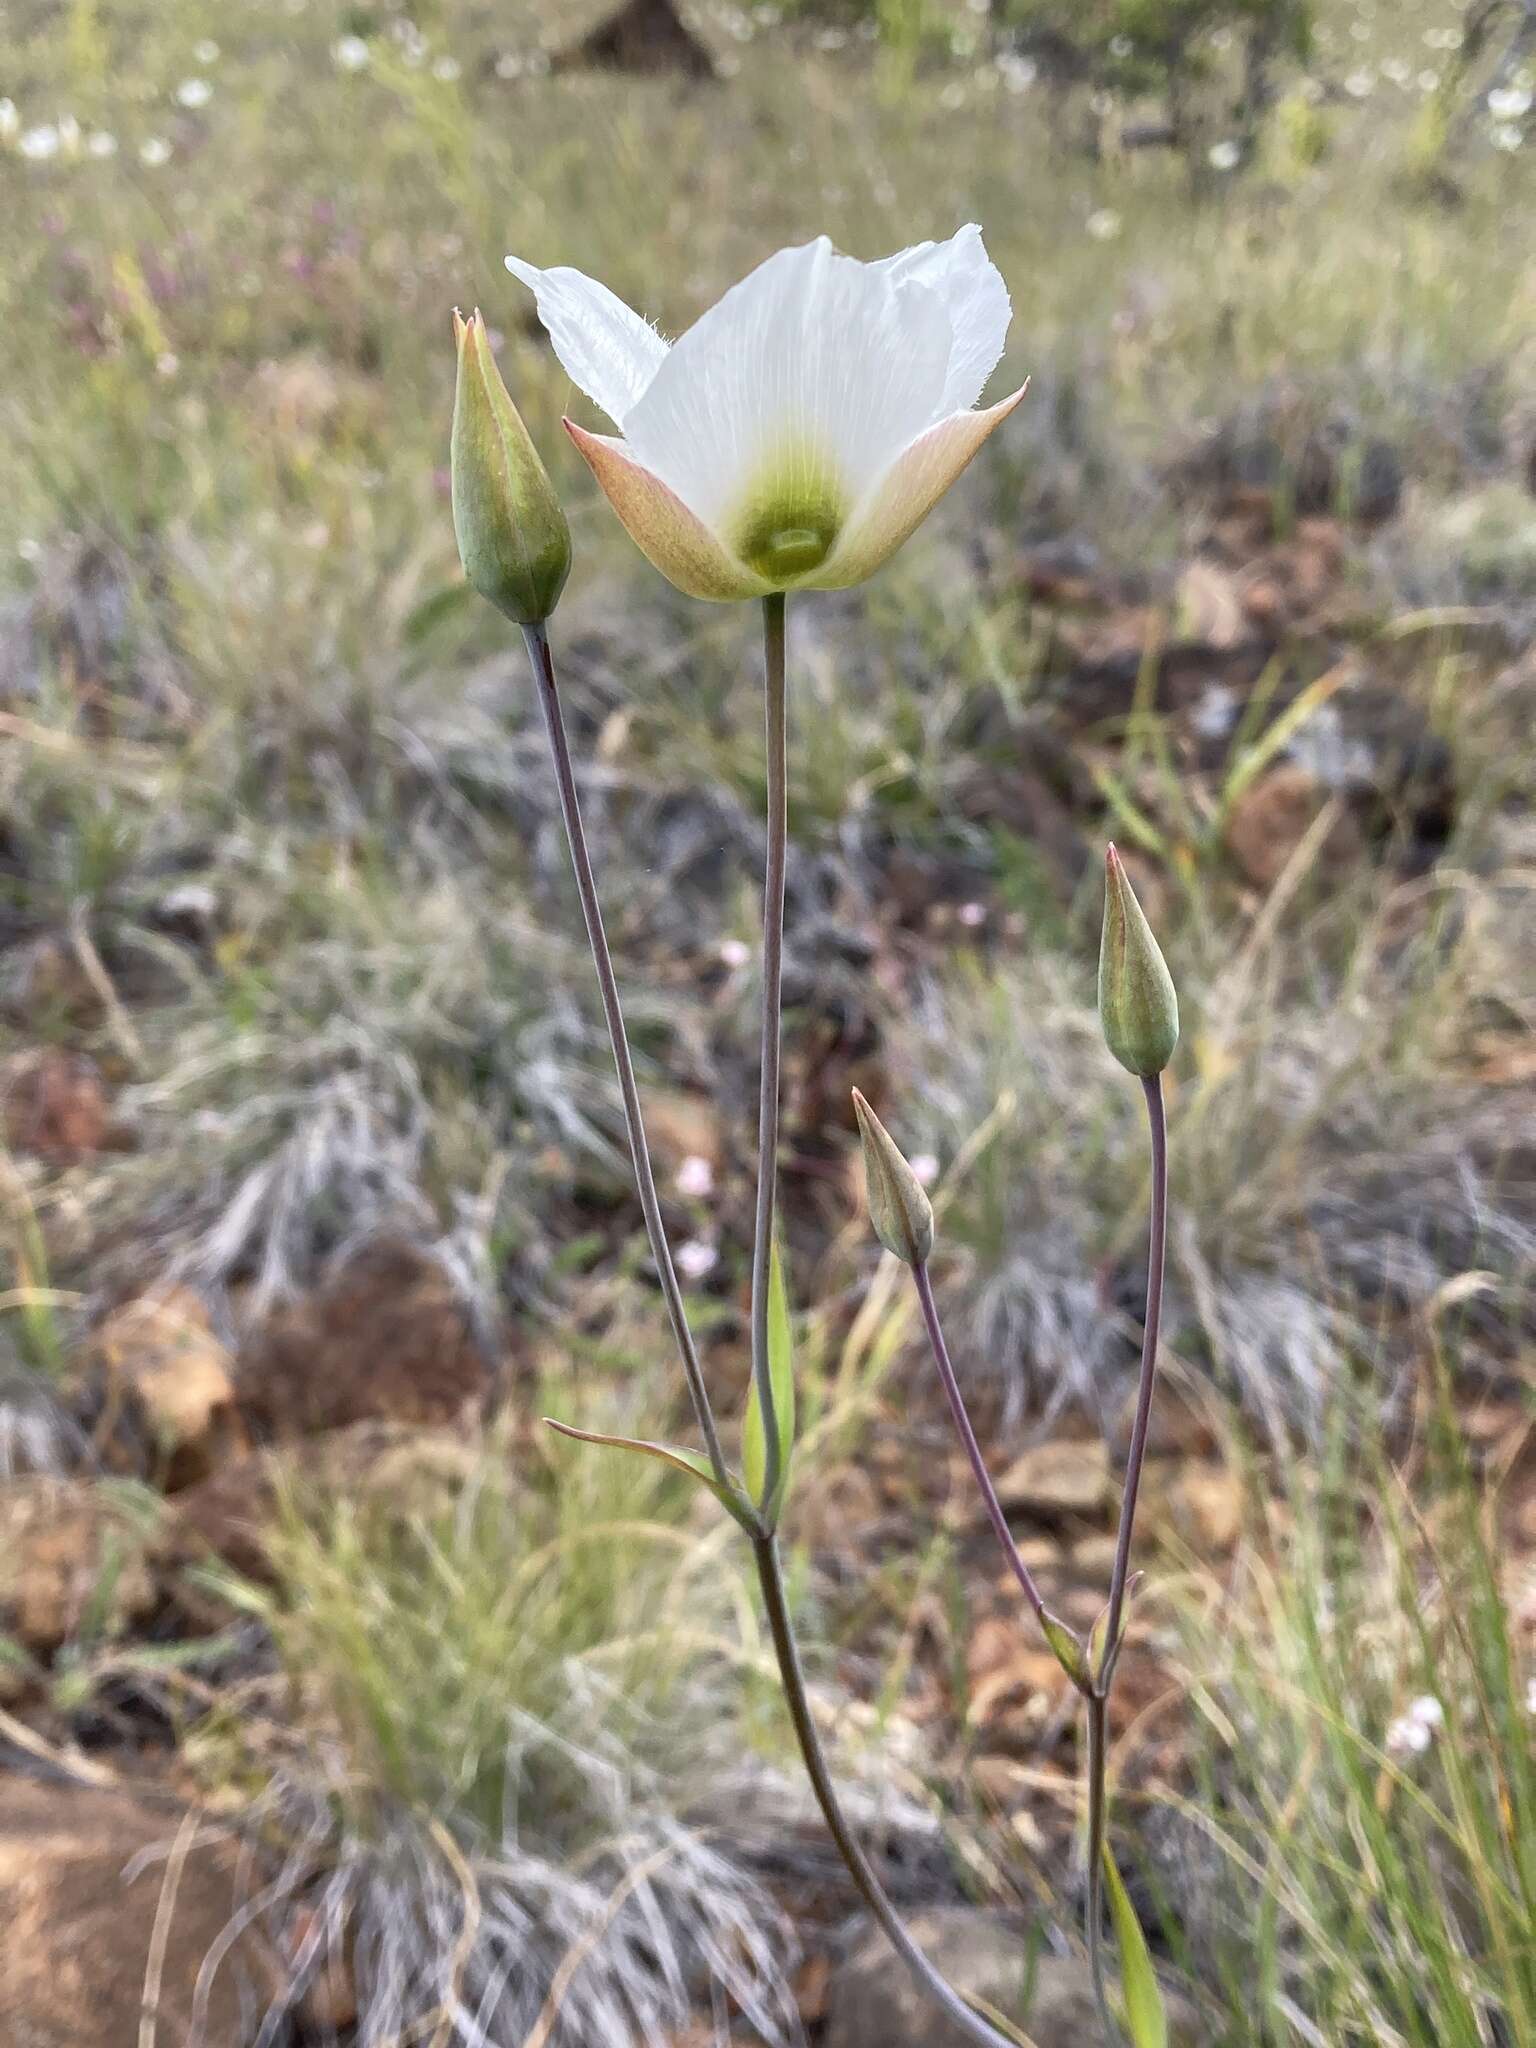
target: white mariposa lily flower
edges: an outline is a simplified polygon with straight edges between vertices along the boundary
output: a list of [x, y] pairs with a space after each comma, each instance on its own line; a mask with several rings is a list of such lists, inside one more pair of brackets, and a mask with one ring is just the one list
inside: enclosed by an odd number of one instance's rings
[[557, 356], [574, 382], [620, 428], [620, 437], [598, 435], [564, 422], [628, 531], [654, 565], [688, 595], [715, 600], [748, 599], [792, 588], [840, 589], [868, 577], [906, 540], [1023, 395], [1023, 388], [986, 411], [972, 409], [1003, 350], [1011, 309], [1006, 289], [973, 224], [944, 244], [922, 243], [882, 262], [865, 264], [840, 254], [826, 238], [769, 257], [671, 345], [603, 285], [570, 268], [542, 269], [508, 256], [508, 270], [531, 287]]

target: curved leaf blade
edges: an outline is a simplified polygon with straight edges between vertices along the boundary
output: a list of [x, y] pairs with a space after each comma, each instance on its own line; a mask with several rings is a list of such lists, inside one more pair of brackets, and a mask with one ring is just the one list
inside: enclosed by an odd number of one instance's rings
[[734, 1491], [722, 1488], [715, 1478], [708, 1460], [701, 1454], [680, 1446], [581, 1429], [546, 1416], [543, 1422], [559, 1434], [574, 1441], [634, 1452], [664, 1463], [704, 1485], [741, 1524], [750, 1530], [752, 1525], [746, 1505]]

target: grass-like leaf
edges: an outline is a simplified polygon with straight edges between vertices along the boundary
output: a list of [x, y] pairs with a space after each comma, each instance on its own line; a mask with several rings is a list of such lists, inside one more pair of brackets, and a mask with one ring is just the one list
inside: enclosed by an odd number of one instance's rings
[[787, 1490], [795, 1430], [795, 1391], [792, 1338], [786, 1285], [779, 1248], [776, 1243], [771, 1254], [768, 1315], [768, 1358], [779, 1450], [779, 1477], [772, 1502], [764, 1499], [767, 1459], [763, 1418], [756, 1383], [752, 1386], [744, 1422], [742, 1448], [743, 1474], [749, 1496], [762, 1507], [771, 1524], [777, 1521]]
[[1164, 2005], [1145, 1937], [1110, 1851], [1106, 1843], [1103, 1854], [1107, 1890], [1120, 1956], [1121, 1979], [1126, 2021], [1135, 2048], [1168, 2048], [1168, 2030]]

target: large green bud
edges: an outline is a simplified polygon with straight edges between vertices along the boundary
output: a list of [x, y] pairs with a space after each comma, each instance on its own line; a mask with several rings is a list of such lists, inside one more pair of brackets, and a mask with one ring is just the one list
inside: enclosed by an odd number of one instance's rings
[[1139, 904], [1114, 845], [1107, 849], [1105, 909], [1098, 980], [1098, 1004], [1105, 1040], [1117, 1060], [1132, 1073], [1145, 1078], [1160, 1074], [1170, 1061], [1179, 1036], [1178, 998], [1167, 965]]
[[544, 623], [556, 606], [570, 569], [571, 545], [568, 525], [548, 474], [499, 374], [481, 316], [476, 311], [467, 320], [455, 311], [458, 368], [451, 448], [452, 506], [460, 555], [469, 584], [513, 621], [523, 627]]

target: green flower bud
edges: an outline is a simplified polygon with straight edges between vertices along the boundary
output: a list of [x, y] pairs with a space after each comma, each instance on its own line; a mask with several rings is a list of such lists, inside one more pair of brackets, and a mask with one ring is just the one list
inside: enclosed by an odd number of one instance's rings
[[1105, 1040], [1117, 1060], [1132, 1073], [1145, 1078], [1161, 1073], [1170, 1061], [1179, 1036], [1177, 995], [1166, 963], [1134, 893], [1114, 845], [1107, 849], [1106, 897], [1098, 982], [1098, 1003]]
[[885, 1249], [912, 1266], [922, 1265], [928, 1259], [934, 1243], [934, 1217], [928, 1198], [912, 1169], [859, 1090], [853, 1090], [853, 1101], [862, 1141], [867, 1181], [868, 1204], [874, 1231]]
[[568, 524], [546, 470], [500, 376], [478, 311], [466, 319], [454, 312], [458, 367], [451, 447], [452, 502], [455, 530], [466, 578], [479, 593], [520, 626], [540, 625], [552, 613], [564, 586], [572, 558]]

